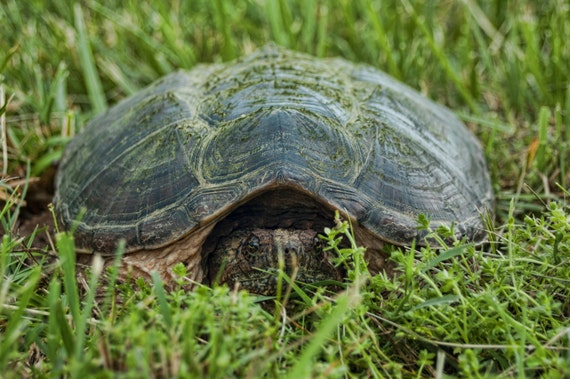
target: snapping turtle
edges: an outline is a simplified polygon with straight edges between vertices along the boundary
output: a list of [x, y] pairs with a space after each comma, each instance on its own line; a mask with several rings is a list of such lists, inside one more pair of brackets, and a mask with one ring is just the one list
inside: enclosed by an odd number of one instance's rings
[[120, 239], [127, 241], [123, 264], [136, 275], [146, 275], [157, 269], [167, 280], [175, 263], [183, 262], [193, 280], [207, 282], [216, 278], [231, 285], [237, 283], [255, 293], [270, 293], [275, 282], [271, 273], [281, 256], [287, 269], [299, 268], [298, 280], [309, 282], [342, 276], [315, 236], [332, 223], [335, 209], [352, 221], [357, 241], [368, 248], [366, 257], [373, 272], [383, 268], [382, 243], [408, 245], [415, 239], [421, 244], [427, 232], [416, 229], [419, 213], [429, 217], [432, 227], [453, 224], [457, 236], [479, 242], [486, 236], [479, 213], [492, 209], [493, 196], [484, 158], [477, 140], [453, 114], [379, 70], [340, 59], [318, 59], [271, 45], [231, 63], [202, 65], [190, 71], [178, 71], [163, 78], [94, 119], [71, 141], [64, 153], [56, 181], [55, 211], [63, 227], [74, 228], [78, 253], [99, 253], [110, 262]]

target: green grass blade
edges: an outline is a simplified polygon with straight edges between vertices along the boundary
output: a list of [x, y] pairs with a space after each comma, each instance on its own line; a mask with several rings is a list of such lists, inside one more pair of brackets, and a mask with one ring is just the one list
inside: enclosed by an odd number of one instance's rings
[[375, 8], [372, 0], [366, 1], [365, 11], [369, 21], [372, 25], [375, 32], [375, 36], [384, 57], [386, 58], [388, 66], [388, 72], [393, 76], [400, 79], [402, 75], [398, 66], [393, 53], [394, 49], [390, 45], [388, 39], [388, 34], [384, 27], [381, 16], [382, 12], [378, 12]]
[[311, 376], [311, 371], [314, 361], [314, 357], [318, 354], [325, 342], [330, 337], [333, 332], [342, 322], [346, 314], [353, 305], [355, 297], [359, 297], [357, 293], [351, 293], [357, 288], [352, 288], [337, 298], [335, 305], [327, 317], [320, 322], [317, 331], [312, 335], [310, 340], [299, 357], [298, 360], [287, 375], [286, 377], [292, 379], [303, 378], [307, 378]]
[[96, 255], [93, 260], [92, 268], [90, 272], [89, 286], [83, 307], [81, 313], [79, 321], [76, 325], [76, 341], [74, 353], [75, 361], [79, 362], [83, 361], [85, 347], [85, 343], [87, 332], [92, 314], [93, 307], [95, 302], [95, 297], [97, 293], [97, 289], [98, 281], [103, 269], [103, 260], [100, 255]]
[[[68, 75], [68, 72], [64, 63], [59, 63], [56, 73], [48, 91], [46, 91], [45, 97], [42, 101], [42, 106], [40, 112], [40, 121], [44, 124], [49, 125], [52, 115], [53, 110], [60, 112], [65, 111], [65, 88], [66, 84], [65, 82]], [[42, 74], [38, 74], [38, 81], [43, 81], [39, 77]]]
[[[301, 34], [301, 43], [303, 49], [311, 51], [311, 49], [315, 40], [316, 29], [317, 31], [316, 24], [317, 16], [316, 11], [317, 9], [315, 0], [306, 0], [302, 3], [303, 11], [303, 26]], [[319, 17], [319, 23], [321, 20]]]
[[468, 90], [463, 82], [463, 80], [456, 71], [450, 61], [445, 54], [442, 48], [435, 40], [432, 31], [427, 27], [427, 23], [416, 12], [413, 6], [408, 0], [404, 0], [404, 3], [408, 11], [412, 17], [416, 26], [422, 33], [431, 50], [439, 61], [440, 65], [449, 78], [453, 83], [473, 113], [480, 113], [479, 107]]
[[6, 52], [6, 53], [0, 61], [0, 74], [2, 74], [6, 68], [11, 59], [16, 53], [18, 51], [19, 45], [15, 45]]
[[100, 66], [103, 73], [108, 77], [123, 91], [126, 96], [132, 95], [140, 89], [136, 84], [132, 82], [126, 74], [115, 63], [110, 60], [105, 58], [101, 58], [100, 62]]
[[122, 258], [125, 252], [125, 240], [121, 239], [118, 244], [112, 267], [107, 271], [106, 281], [105, 285], [106, 287], [106, 291], [104, 300], [103, 304], [101, 308], [103, 315], [109, 315], [109, 317], [114, 317], [110, 312], [112, 311], [115, 299], [116, 299], [116, 285]]
[[90, 45], [88, 35], [86, 29], [81, 6], [78, 2], [74, 6], [74, 17], [76, 33], [77, 33], [78, 51], [85, 82], [93, 112], [97, 114], [104, 112], [107, 108], [106, 98], [98, 75], [95, 60]]
[[223, 0], [213, 0], [214, 14], [215, 15], [214, 20], [218, 29], [222, 31], [224, 37], [223, 39], [224, 43], [222, 47], [222, 55], [225, 60], [229, 60], [234, 58], [237, 56], [236, 49], [234, 41], [235, 39], [232, 34], [231, 27], [230, 29], [231, 24], [228, 13], [227, 7], [232, 4]]
[[[29, 323], [27, 319], [24, 315], [34, 294], [41, 277], [41, 267], [37, 266], [32, 269], [23, 286], [19, 287], [17, 291], [12, 296], [17, 299], [16, 305], [16, 309], [11, 311], [5, 325], [2, 328], [2, 333], [0, 333], [0, 367], [6, 367], [8, 360], [15, 352], [14, 347], [16, 343]], [[7, 277], [3, 277], [0, 281], [0, 291], [4, 292], [8, 288], [12, 286], [11, 278]], [[5, 296], [0, 295], [0, 299]]]
[[61, 301], [62, 292], [60, 282], [58, 278], [54, 278], [51, 282], [48, 288], [48, 303], [49, 315], [48, 319], [46, 345], [45, 353], [53, 366], [60, 370], [64, 360], [72, 356], [74, 349], [74, 340], [72, 331], [69, 323], [65, 315]]
[[28, 160], [26, 163], [26, 175], [23, 187], [20, 189], [19, 187], [14, 190], [6, 201], [5, 200], [4, 206], [0, 211], [0, 221], [6, 233], [12, 232], [15, 224], [20, 214], [20, 210], [23, 204], [20, 200], [25, 198], [28, 192], [30, 177], [30, 163]]
[[6, 114], [8, 103], [5, 96], [4, 85], [0, 82], [0, 138], [1, 144], [0, 148], [2, 151], [2, 169], [0, 174], [4, 177], [7, 176], [8, 168], [8, 148], [7, 135], [6, 118]]
[[291, 47], [291, 42], [289, 36], [289, 32], [286, 24], [284, 24], [284, 16], [282, 10], [282, 4], [280, 0], [267, 0], [265, 7], [266, 11], [269, 21], [273, 37], [278, 44], [287, 47]]
[[[50, 311], [49, 324], [50, 335], [52, 336], [51, 340], [48, 340], [48, 346], [53, 357], [57, 361], [57, 354], [60, 350], [60, 346], [64, 348], [66, 358], [67, 357], [72, 357], [75, 350], [75, 340], [72, 328], [67, 318], [61, 299], [61, 292], [54, 292], [54, 296], [50, 296]], [[60, 289], [59, 283], [57, 283], [50, 287], [52, 289]]]
[[564, 107], [565, 119], [564, 137], [566, 140], [570, 140], [570, 83], [568, 83], [566, 90]]
[[545, 106], [541, 107], [539, 112], [538, 129], [538, 147], [536, 153], [536, 158], [538, 169], [543, 172], [547, 164], [547, 152], [546, 152], [548, 145], [548, 135], [549, 121], [551, 114], [550, 109]]
[[73, 319], [75, 323], [80, 323], [80, 303], [76, 278], [76, 268], [75, 249], [73, 237], [67, 233], [60, 233], [56, 235], [56, 245], [59, 252], [60, 253], [61, 265], [63, 272], [63, 278], [64, 288], [68, 305]]
[[328, 38], [327, 29], [329, 25], [329, 12], [327, 7], [323, 5], [319, 9], [318, 30], [317, 35], [316, 52], [315, 50], [317, 56], [321, 57], [325, 56], [327, 45]]
[[524, 40], [524, 46], [526, 47], [525, 54], [523, 61], [526, 65], [528, 70], [534, 77], [536, 83], [540, 91], [540, 95], [548, 104], [550, 101], [550, 92], [546, 87], [546, 81], [543, 74], [543, 68], [540, 61], [540, 51], [538, 37], [534, 20], [528, 17], [524, 17], [518, 25]]
[[[15, 244], [9, 234], [4, 234], [2, 238], [2, 242], [0, 246], [0, 284], [3, 284], [3, 280], [5, 280], [5, 276], [7, 275], [11, 260], [11, 255]], [[3, 302], [0, 302], [0, 311], [2, 306]], [[4, 299], [3, 297], [0, 297], [0, 301]], [[0, 292], [1, 295], [4, 292]]]
[[472, 245], [459, 245], [461, 246], [454, 247], [444, 252], [439, 254], [424, 265], [426, 266], [421, 269], [422, 274], [428, 271], [438, 264], [442, 262], [461, 255], [463, 254], [466, 248], [474, 246]]
[[427, 300], [410, 309], [409, 312], [413, 312], [423, 308], [436, 306], [444, 304], [451, 304], [460, 301], [460, 297], [457, 295], [444, 295], [442, 296], [438, 296]]
[[153, 288], [155, 295], [157, 299], [159, 310], [164, 320], [165, 324], [168, 328], [172, 328], [172, 315], [171, 310], [169, 306], [166, 293], [164, 289], [162, 280], [160, 276], [156, 271], [152, 273], [153, 284]]

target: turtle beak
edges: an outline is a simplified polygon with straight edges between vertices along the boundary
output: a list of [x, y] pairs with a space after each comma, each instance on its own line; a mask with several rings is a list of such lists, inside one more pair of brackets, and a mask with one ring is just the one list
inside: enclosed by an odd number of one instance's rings
[[292, 270], [298, 267], [299, 263], [300, 255], [305, 251], [300, 240], [279, 238], [279, 236], [273, 240], [273, 250], [277, 259], [280, 260], [282, 259], [287, 270]]
[[302, 246], [299, 245], [293, 242], [286, 242], [277, 246], [277, 252], [278, 260], [283, 260], [284, 268], [286, 272], [290, 275], [297, 269], [299, 269], [299, 255], [302, 251]]
[[296, 243], [292, 241], [287, 241], [282, 247], [282, 252], [286, 255], [295, 255], [300, 252], [302, 252], [303, 248], [301, 244], [300, 243]]
[[274, 238], [272, 242], [273, 247], [273, 251], [278, 254], [282, 254], [287, 261], [289, 256], [296, 256], [300, 253], [304, 253], [304, 249], [301, 240], [293, 238], [286, 238], [290, 236], [284, 236], [277, 234]]

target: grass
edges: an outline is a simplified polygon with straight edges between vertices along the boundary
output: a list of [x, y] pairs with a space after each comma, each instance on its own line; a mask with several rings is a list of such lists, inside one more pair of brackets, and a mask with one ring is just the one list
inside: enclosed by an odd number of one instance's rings
[[[0, 247], [0, 370], [5, 377], [201, 377], [505, 377], [570, 377], [570, 221], [568, 203], [570, 142], [570, 44], [570, 4], [564, 0], [529, 1], [384, 1], [312, 0], [131, 2], [85, 1], [81, 3], [5, 0], [0, 8], [0, 89], [0, 129], [2, 137], [2, 179], [0, 183], [0, 219], [3, 235]], [[365, 274], [357, 249], [345, 257], [354, 270], [349, 289], [336, 297], [306, 293], [295, 311], [278, 306], [274, 312], [262, 308], [255, 297], [221, 288], [201, 287], [189, 294], [179, 289], [165, 290], [160, 281], [120, 284], [117, 290], [98, 281], [101, 274], [95, 266], [89, 284], [75, 282], [73, 238], [63, 232], [39, 250], [31, 245], [46, 235], [42, 228], [22, 235], [18, 223], [32, 212], [53, 164], [68, 141], [91, 117], [166, 73], [202, 62], [227, 61], [270, 41], [318, 56], [337, 56], [374, 65], [454, 109], [478, 136], [486, 153], [497, 197], [497, 217], [488, 223], [490, 244], [476, 247], [457, 240], [453, 245], [391, 250], [391, 258], [399, 274], [394, 278], [378, 275], [363, 283], [357, 279]], [[100, 302], [96, 288], [105, 292]]]

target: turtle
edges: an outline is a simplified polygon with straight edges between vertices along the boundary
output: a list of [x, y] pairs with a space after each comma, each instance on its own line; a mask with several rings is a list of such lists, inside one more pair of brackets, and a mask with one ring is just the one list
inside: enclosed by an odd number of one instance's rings
[[64, 151], [57, 174], [54, 207], [58, 221], [66, 229], [73, 229], [78, 257], [102, 256], [107, 264], [114, 259], [119, 241], [123, 240], [125, 248], [121, 267], [131, 275], [147, 277], [157, 270], [167, 282], [174, 280], [173, 266], [184, 263], [188, 277], [195, 283], [222, 283], [260, 294], [271, 294], [275, 287], [275, 271], [280, 267], [297, 273], [297, 281], [308, 283], [342, 279], [344, 272], [336, 265], [318, 235], [333, 223], [335, 211], [351, 222], [357, 242], [366, 248], [365, 258], [372, 273], [383, 271], [387, 261], [386, 244], [401, 246], [426, 243], [428, 230], [418, 228], [418, 217], [425, 216], [432, 230], [446, 225], [457, 238], [480, 243], [487, 237], [481, 214], [493, 211], [494, 198], [484, 154], [474, 134], [449, 110], [378, 69], [339, 58], [318, 58], [271, 44], [230, 62], [201, 64], [190, 70], [179, 70], [165, 76], [93, 119], [73, 138]]

